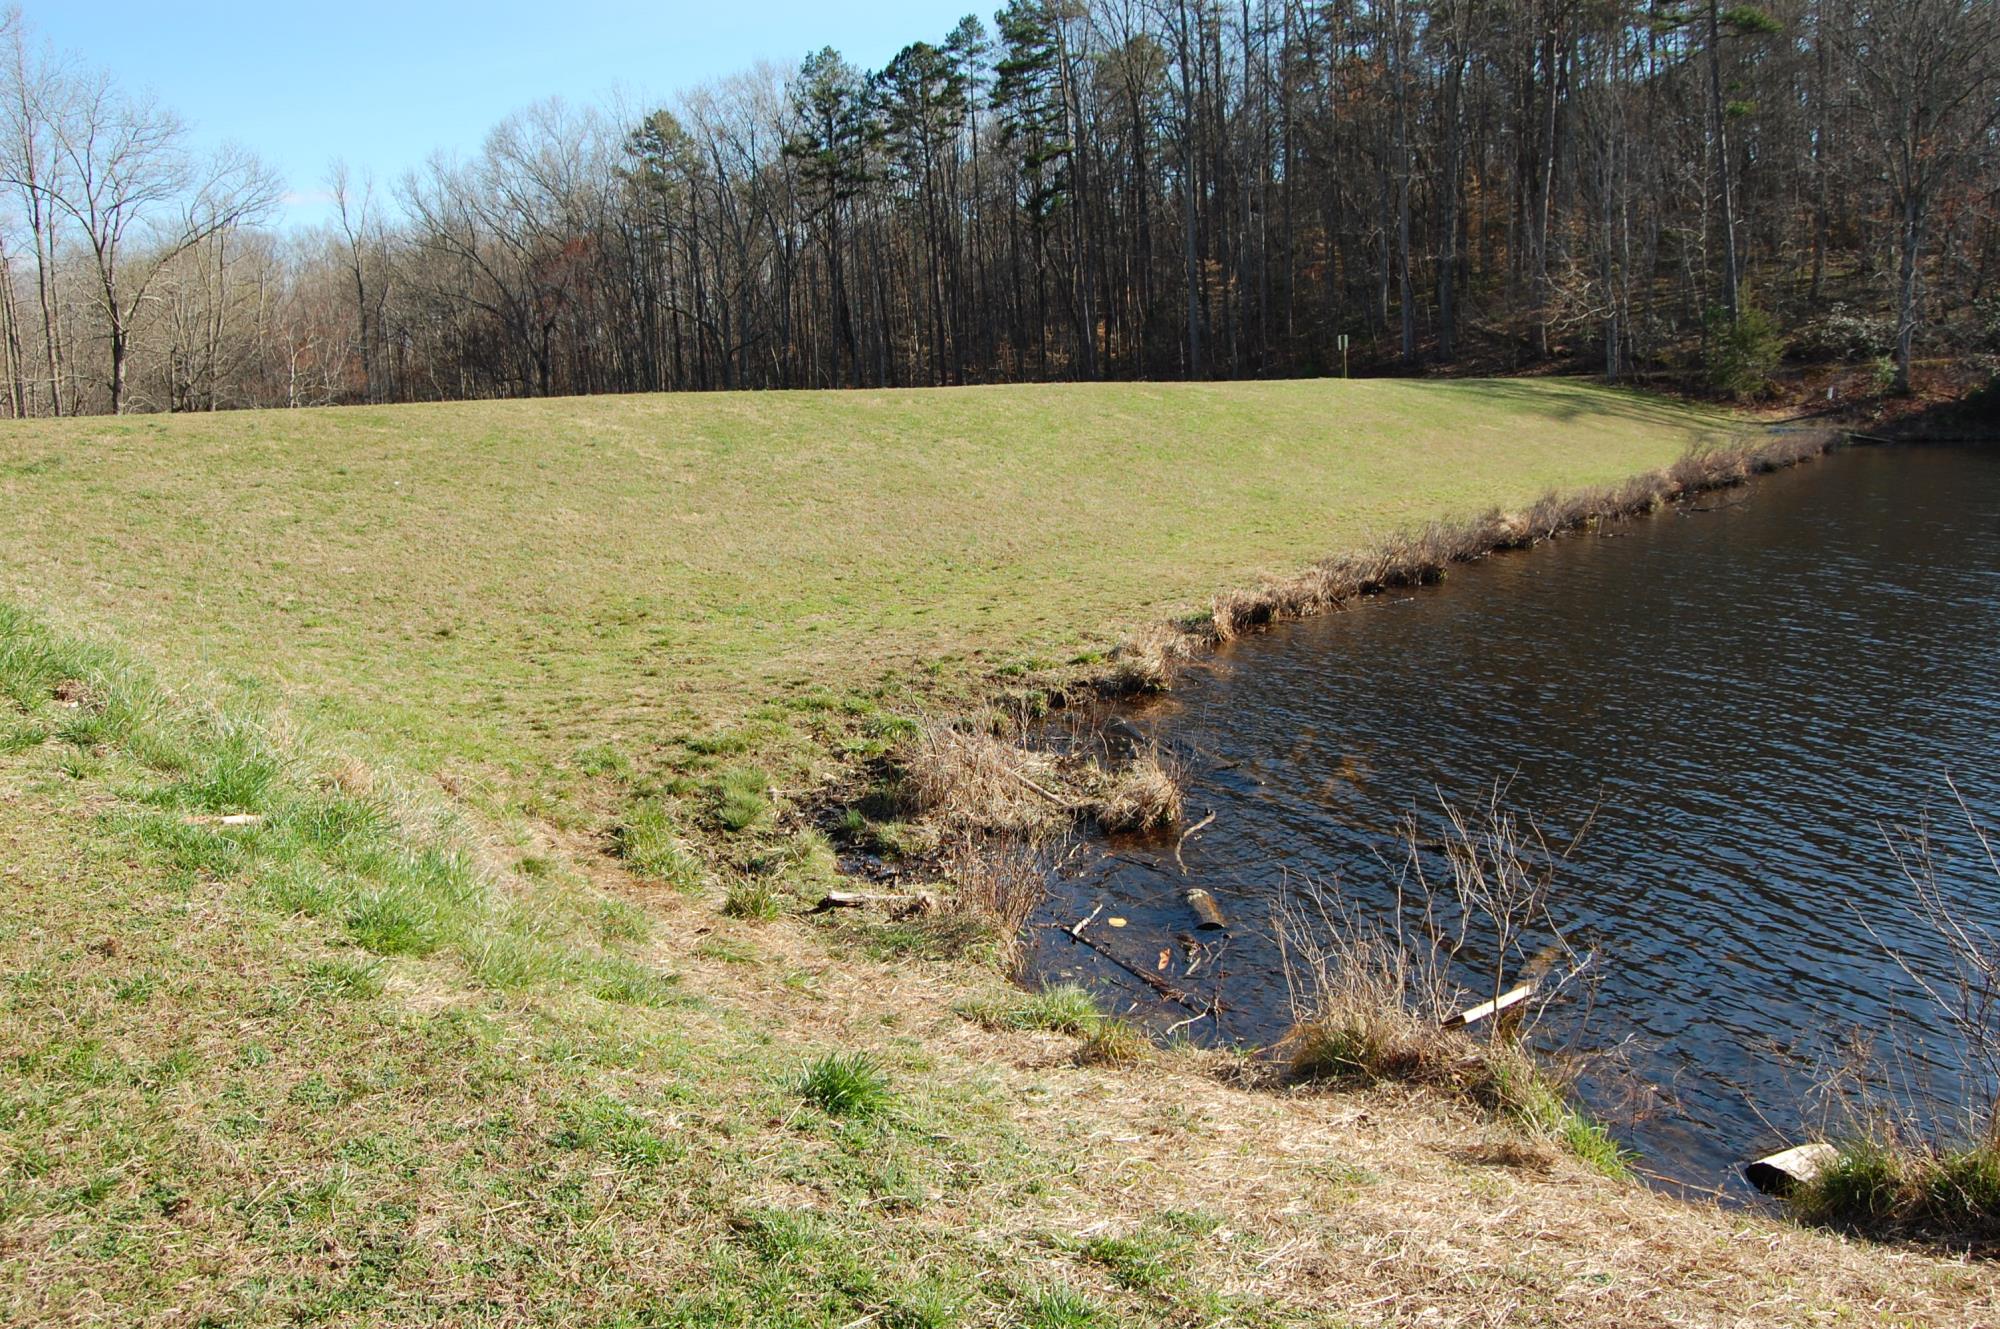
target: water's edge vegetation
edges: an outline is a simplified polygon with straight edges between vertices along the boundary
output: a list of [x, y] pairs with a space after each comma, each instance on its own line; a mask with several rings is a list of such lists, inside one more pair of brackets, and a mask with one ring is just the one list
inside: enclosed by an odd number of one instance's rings
[[[1170, 689], [1179, 668], [1249, 632], [1335, 610], [1394, 589], [1436, 583], [1455, 565], [1519, 549], [1604, 522], [1635, 516], [1821, 456], [1842, 441], [1835, 430], [1785, 432], [1694, 451], [1669, 466], [1615, 485], [1546, 495], [1521, 513], [1494, 509], [1468, 521], [1428, 523], [1369, 550], [1326, 557], [1294, 575], [1220, 595], [1207, 613], [1156, 625], [1114, 652], [1107, 666], [974, 713], [931, 723], [892, 754], [913, 813], [944, 825], [948, 837], [984, 839], [986, 855], [1018, 855], [1022, 848], [1086, 818], [1103, 832], [1172, 827], [1181, 817], [1182, 798], [1171, 762], [1153, 748], [1128, 749], [1106, 769], [1117, 742], [1073, 744], [1068, 760], [1051, 755], [1033, 733], [1048, 706], [1156, 694]], [[1626, 1157], [1603, 1127], [1577, 1111], [1564, 1095], [1564, 1075], [1495, 1019], [1480, 1040], [1441, 1026], [1463, 994], [1445, 994], [1433, 965], [1373, 935], [1327, 938], [1314, 984], [1297, 1027], [1265, 1069], [1275, 1080], [1406, 1081], [1467, 1098], [1558, 1142], [1608, 1176], [1627, 1177]], [[1518, 864], [1498, 826], [1476, 840], [1469, 831], [1463, 848], [1470, 860], [1502, 856]], [[986, 892], [978, 898], [1008, 902], [992, 921], [1003, 935], [1022, 927], [1027, 911], [1017, 898]]]

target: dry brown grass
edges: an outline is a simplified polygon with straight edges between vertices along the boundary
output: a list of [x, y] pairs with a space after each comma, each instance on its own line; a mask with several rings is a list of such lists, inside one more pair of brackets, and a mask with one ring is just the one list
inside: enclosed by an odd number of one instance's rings
[[1414, 946], [1401, 930], [1361, 919], [1336, 893], [1309, 891], [1286, 898], [1274, 912], [1274, 924], [1295, 1022], [1278, 1049], [1293, 1080], [1365, 1084], [1387, 1081], [1436, 1087], [1476, 1097], [1488, 1077], [1484, 1072], [1484, 1048], [1461, 1030], [1445, 1027], [1445, 1021], [1466, 1003], [1464, 992], [1447, 978], [1445, 959], [1436, 947]]
[[[966, 1216], [995, 1249], [1140, 1231], [1164, 1212], [1215, 1215], [1223, 1226], [1196, 1247], [1184, 1272], [1218, 1297], [1257, 1297], [1274, 1322], [1412, 1325], [1711, 1326], [1716, 1329], [1851, 1323], [1959, 1326], [1989, 1325], [2000, 1312], [2000, 1285], [1991, 1267], [1922, 1253], [1894, 1252], [1605, 1181], [1550, 1148], [1447, 1098], [1390, 1084], [1353, 1092], [1279, 1092], [1241, 1085], [1243, 1061], [1214, 1051], [1164, 1051], [1135, 1069], [1097, 1063], [1064, 1036], [1000, 1029], [934, 1014], [963, 998], [964, 972], [945, 966], [829, 964], [803, 949], [783, 963], [812, 965], [824, 983], [816, 999], [772, 987], [771, 1027], [796, 1030], [807, 1021], [813, 1040], [844, 1046], [890, 1046], [898, 1030], [919, 1030], [941, 1076], [978, 1077], [1005, 1099], [1010, 1127], [1066, 1163], [1056, 1185], [1033, 1201]], [[1114, 1323], [1167, 1322], [1165, 1313], [1120, 1308]], [[764, 933], [765, 946], [789, 945], [781, 931]]]
[[1100, 786], [1090, 801], [1091, 812], [1102, 829], [1114, 832], [1139, 832], [1178, 824], [1183, 814], [1185, 773], [1177, 764], [1156, 749], [1138, 751], [1126, 764], [1102, 772]]
[[[2000, 1310], [1994, 1266], [1872, 1247], [1605, 1182], [1448, 1097], [1387, 1085], [1349, 1093], [1252, 1091], [1229, 1054], [1166, 1051], [1131, 1069], [1112, 1042], [978, 1025], [954, 1012], [973, 996], [998, 997], [998, 978], [961, 962], [858, 953], [847, 934], [795, 916], [759, 925], [717, 917], [710, 901], [648, 889], [582, 840], [562, 851], [599, 888], [643, 905], [651, 925], [630, 958], [671, 973], [699, 1001], [632, 1007], [559, 990], [493, 998], [442, 961], [385, 960], [379, 995], [297, 998], [306, 965], [341, 959], [314, 923], [270, 917], [215, 884], [192, 895], [123, 860], [85, 808], [46, 807], [50, 784], [0, 765], [0, 857], [19, 865], [9, 967], [60, 981], [22, 1003], [12, 1030], [43, 1093], [14, 1125], [50, 1142], [45, 1180], [16, 1169], [0, 1320], [25, 1324], [362, 1322], [550, 1324], [799, 1322], [1020, 1325], [1034, 1290], [1060, 1284], [1089, 1299], [1095, 1324], [1643, 1325], [1987, 1324]], [[828, 1051], [865, 1055], [888, 1075], [899, 1109], [866, 1127], [815, 1121], [774, 1086]], [[1171, 1276], [1139, 1287], [1093, 1253], [1101, 1240], [1152, 1243]], [[934, 1274], [976, 1269], [947, 1303], [902, 1300]], [[131, 1060], [51, 1058], [84, 1038], [79, 1023]], [[760, 1215], [813, 1238], [793, 1251], [758, 1246]], [[149, 1048], [186, 1048], [192, 1058], [162, 1094]], [[143, 1003], [113, 993], [142, 966], [166, 981]], [[93, 1206], [75, 1198], [100, 1180], [112, 1189]], [[111, 927], [124, 949], [86, 947]]]
[[1312, 616], [1387, 590], [1436, 582], [1452, 564], [1474, 561], [1497, 551], [1525, 548], [1601, 521], [1648, 513], [1669, 502], [1698, 493], [1741, 483], [1753, 475], [1787, 467], [1824, 453], [1839, 441], [1834, 434], [1806, 433], [1782, 435], [1733, 447], [1693, 452], [1667, 468], [1611, 486], [1545, 495], [1520, 513], [1494, 510], [1464, 522], [1436, 522], [1393, 537], [1369, 551], [1326, 558], [1299, 573], [1217, 596], [1207, 617], [1180, 627], [1155, 625], [1118, 655], [1114, 668], [1097, 680], [1098, 689], [1112, 696], [1165, 690], [1180, 665], [1200, 652], [1272, 624]]
[[975, 919], [991, 930], [999, 947], [998, 961], [1003, 971], [1013, 973], [1017, 967], [1021, 943], [1030, 917], [1045, 896], [1050, 850], [1026, 838], [995, 839], [967, 833], [946, 852], [943, 875], [955, 886], [948, 908]]
[[1001, 722], [1001, 733], [942, 720], [924, 723], [896, 755], [917, 814], [948, 834], [962, 838], [977, 835], [1039, 840], [1064, 830], [1086, 815], [1110, 832], [1139, 832], [1174, 825], [1183, 813], [1185, 772], [1158, 748], [1142, 747], [1117, 758], [1115, 745], [1101, 741], [1076, 743], [1061, 755], [1034, 742], [1031, 721], [1023, 718]]
[[1162, 623], [1147, 627], [1115, 651], [1111, 667], [1099, 681], [1099, 689], [1111, 695], [1137, 695], [1168, 690], [1179, 669], [1193, 653], [1195, 642], [1184, 629]]
[[898, 754], [906, 783], [918, 813], [956, 834], [978, 833], [1037, 837], [1068, 821], [1075, 811], [1076, 798], [1062, 788], [1063, 777], [1055, 757], [986, 730], [936, 720], [924, 723]]

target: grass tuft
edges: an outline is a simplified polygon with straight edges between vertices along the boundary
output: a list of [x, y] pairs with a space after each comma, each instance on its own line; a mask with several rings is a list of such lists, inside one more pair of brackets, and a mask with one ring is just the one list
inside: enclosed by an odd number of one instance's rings
[[1113, 832], [1141, 832], [1174, 825], [1182, 819], [1184, 774], [1157, 751], [1143, 751], [1108, 776], [1104, 787], [1095, 798], [1092, 811], [1101, 828]]
[[758, 922], [771, 921], [781, 916], [783, 912], [781, 892], [769, 878], [752, 876], [737, 878], [728, 887], [721, 911], [729, 917]]
[[1784, 1197], [1793, 1211], [1806, 1220], [1870, 1235], [1921, 1238], [1989, 1247], [2000, 1240], [2000, 1146], [1989, 1144], [1950, 1148], [1878, 1139], [1858, 1139], [1843, 1144], [1838, 1159]]
[[1486, 1047], [1485, 1063], [1489, 1079], [1484, 1091], [1502, 1114], [1532, 1136], [1552, 1141], [1573, 1157], [1607, 1177], [1619, 1180], [1630, 1179], [1632, 1155], [1614, 1140], [1606, 1127], [1573, 1107], [1563, 1086], [1524, 1050], [1504, 1042]]
[[715, 815], [717, 823], [723, 830], [733, 833], [746, 831], [764, 820], [770, 810], [769, 777], [761, 770], [750, 767], [739, 767], [726, 772], [718, 784], [715, 793]]
[[1135, 1290], [1151, 1290], [1159, 1287], [1172, 1277], [1174, 1270], [1170, 1257], [1183, 1241], [1146, 1229], [1130, 1236], [1119, 1237], [1109, 1236], [1093, 1238], [1083, 1243], [1080, 1253], [1105, 1267], [1120, 1285]]
[[1083, 1063], [1117, 1068], [1136, 1065], [1150, 1058], [1154, 1049], [1151, 1041], [1142, 1030], [1127, 1020], [1106, 1017], [1088, 1032], [1079, 1055]]
[[1047, 986], [1025, 998], [1004, 1016], [1009, 1027], [1078, 1035], [1087, 1034], [1095, 1030], [1105, 1019], [1094, 996], [1087, 988], [1075, 983], [1060, 983]]
[[367, 1000], [379, 996], [383, 990], [381, 960], [357, 961], [336, 958], [312, 962], [308, 967], [306, 989], [309, 996], [323, 999], [330, 998], [356, 1000]]
[[607, 1096], [602, 1096], [567, 1107], [562, 1113], [560, 1125], [549, 1141], [556, 1149], [596, 1151], [629, 1170], [649, 1170], [684, 1153], [683, 1148], [660, 1137], [645, 1119], [621, 1102]]
[[1021, 1322], [1029, 1329], [1093, 1329], [1109, 1323], [1102, 1308], [1085, 1294], [1067, 1285], [1058, 1284], [1039, 1288], [1027, 1297]]
[[810, 1065], [796, 1079], [794, 1087], [797, 1094], [831, 1116], [864, 1119], [877, 1115], [893, 1105], [894, 1098], [885, 1078], [872, 1058], [865, 1051], [846, 1054], [830, 1053]]
[[635, 874], [683, 891], [699, 890], [706, 877], [700, 861], [684, 844], [674, 813], [664, 801], [656, 798], [641, 798], [629, 805], [622, 821], [613, 829], [613, 848]]
[[50, 731], [38, 723], [30, 722], [17, 722], [0, 728], [0, 757], [12, 756], [39, 746], [50, 738]]
[[612, 955], [598, 960], [592, 965], [588, 980], [591, 993], [602, 1001], [637, 1007], [661, 1008], [686, 1002], [688, 998], [680, 989], [678, 976], [659, 972], [622, 956]]

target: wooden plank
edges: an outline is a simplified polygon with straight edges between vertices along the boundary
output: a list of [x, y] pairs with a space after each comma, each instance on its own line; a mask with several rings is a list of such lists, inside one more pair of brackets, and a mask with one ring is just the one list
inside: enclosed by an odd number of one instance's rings
[[1520, 984], [1496, 998], [1468, 1008], [1442, 1022], [1446, 1028], [1464, 1027], [1508, 1009], [1528, 999], [1536, 990], [1536, 982], [1528, 981]]

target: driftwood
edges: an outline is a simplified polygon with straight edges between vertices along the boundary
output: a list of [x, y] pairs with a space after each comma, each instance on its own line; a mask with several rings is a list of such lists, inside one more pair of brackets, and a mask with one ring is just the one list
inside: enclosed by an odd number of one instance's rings
[[1005, 772], [1028, 789], [1046, 799], [1066, 809], [1073, 809], [1076, 805], [1073, 801], [1049, 789], [1012, 767], [1002, 767]]
[[1839, 1161], [1841, 1152], [1829, 1142], [1813, 1142], [1786, 1149], [1745, 1165], [1745, 1178], [1760, 1191], [1768, 1194], [1783, 1195], [1802, 1185], [1809, 1183], [1828, 1167]]
[[1182, 854], [1186, 842], [1192, 836], [1214, 822], [1217, 814], [1211, 810], [1207, 816], [1184, 831], [1176, 845], [1175, 859], [1183, 875], [1188, 874]]
[[1468, 1008], [1445, 1020], [1442, 1025], [1447, 1028], [1464, 1027], [1508, 1009], [1530, 998], [1536, 992], [1536, 984], [1531, 981], [1522, 983], [1496, 998]]
[[1104, 908], [1103, 902], [1099, 901], [1093, 909], [1090, 914], [1081, 919], [1068, 930], [1073, 939], [1081, 940], [1083, 931], [1101, 914]]
[[220, 816], [197, 816], [186, 819], [190, 825], [210, 825], [226, 827], [240, 827], [260, 825], [265, 819], [261, 814], [231, 814]]
[[858, 908], [879, 907], [915, 911], [929, 910], [936, 902], [927, 893], [877, 893], [830, 890], [815, 906], [813, 912], [822, 912], [838, 908]]

